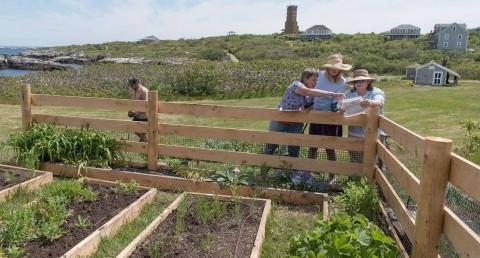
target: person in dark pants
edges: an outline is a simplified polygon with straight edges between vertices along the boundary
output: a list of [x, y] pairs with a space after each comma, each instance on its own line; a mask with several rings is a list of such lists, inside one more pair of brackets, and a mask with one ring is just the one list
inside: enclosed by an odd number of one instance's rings
[[[344, 99], [344, 94], [315, 89], [314, 88], [317, 80], [318, 72], [312, 68], [303, 70], [300, 81], [294, 81], [287, 89], [278, 106], [279, 111], [301, 111], [307, 106], [311, 105], [313, 101], [312, 97], [327, 96], [337, 99]], [[269, 131], [277, 132], [294, 133], [303, 134], [304, 123], [280, 121], [270, 121], [269, 126]], [[274, 154], [278, 148], [278, 144], [267, 144], [264, 150], [264, 154]], [[288, 155], [291, 157], [298, 157], [300, 148], [299, 146], [288, 146]]]
[[[137, 100], [142, 100], [147, 101], [148, 89], [142, 85], [138, 79], [134, 77], [130, 77], [128, 80], [128, 84], [133, 93], [132, 99]], [[146, 122], [148, 121], [146, 112], [130, 111], [129, 110], [128, 115], [134, 121]], [[140, 138], [140, 142], [147, 142], [147, 137], [146, 133], [141, 133], [135, 132], [136, 135]]]
[[[318, 72], [318, 79], [315, 88], [320, 90], [344, 94], [345, 91], [346, 81], [342, 73], [351, 69], [353, 67], [348, 64], [344, 64], [342, 55], [338, 54], [335, 54], [328, 57], [327, 63], [319, 67], [324, 70]], [[343, 129], [341, 125], [320, 124], [310, 123], [309, 134], [312, 135], [321, 135], [342, 137], [342, 131]], [[320, 97], [315, 97], [313, 109], [317, 111], [330, 112], [337, 112], [337, 101], [332, 96], [318, 96]], [[336, 154], [334, 149], [326, 149], [327, 159], [334, 161], [336, 160]], [[309, 158], [317, 159], [317, 148], [309, 148]], [[330, 173], [329, 178], [331, 183], [335, 183], [335, 175]]]

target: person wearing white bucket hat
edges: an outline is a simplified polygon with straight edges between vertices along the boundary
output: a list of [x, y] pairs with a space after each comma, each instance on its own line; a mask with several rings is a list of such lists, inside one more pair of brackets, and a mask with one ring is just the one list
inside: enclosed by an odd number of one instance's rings
[[[349, 70], [351, 70], [352, 65], [343, 63], [343, 56], [340, 54], [333, 54], [328, 57], [326, 63], [320, 67], [319, 75], [315, 89], [317, 89], [331, 92], [344, 93], [346, 89], [346, 80], [342, 73]], [[318, 124], [310, 124], [309, 134], [314, 135], [321, 135], [342, 137], [342, 125]], [[337, 103], [334, 98], [327, 96], [323, 96], [321, 97], [315, 97], [314, 104], [314, 110], [328, 112], [337, 112]], [[335, 161], [336, 159], [336, 154], [334, 149], [326, 149], [327, 159]], [[310, 158], [317, 159], [317, 148], [310, 148], [308, 156]], [[335, 180], [335, 175], [330, 173], [329, 177], [332, 184]]]
[[[383, 110], [385, 99], [385, 95], [383, 91], [376, 87], [374, 87], [372, 83], [377, 80], [370, 76], [367, 70], [363, 69], [358, 69], [353, 72], [353, 77], [348, 79], [347, 82], [349, 84], [353, 84], [353, 88], [346, 94], [346, 99], [358, 97], [364, 97], [360, 104], [362, 108], [375, 107], [380, 107], [380, 114], [383, 115]], [[362, 127], [356, 126], [348, 126], [348, 137], [360, 138], [364, 138], [364, 131]], [[349, 151], [350, 157], [351, 162], [362, 162], [363, 156], [361, 152], [355, 151]], [[383, 140], [384, 135], [383, 131], [379, 130], [379, 134], [381, 142], [385, 141]], [[344, 110], [340, 110], [341, 112]]]

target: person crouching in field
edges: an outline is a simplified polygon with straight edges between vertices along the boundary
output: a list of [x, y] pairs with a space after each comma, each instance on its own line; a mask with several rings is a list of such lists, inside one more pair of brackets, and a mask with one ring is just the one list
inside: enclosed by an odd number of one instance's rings
[[[129, 88], [133, 90], [133, 94], [132, 99], [137, 100], [142, 100], [147, 101], [148, 89], [142, 85], [138, 79], [134, 77], [129, 77], [128, 82]], [[137, 121], [146, 122], [148, 121], [146, 112], [129, 111], [128, 116], [132, 118], [133, 121]], [[136, 135], [140, 138], [140, 142], [147, 142], [147, 137], [146, 133], [141, 133], [135, 132]]]
[[[284, 95], [278, 105], [278, 109], [282, 111], [302, 111], [304, 108], [313, 104], [313, 97], [328, 96], [340, 100], [344, 98], [344, 93], [329, 92], [329, 91], [314, 89], [318, 76], [318, 72], [312, 68], [308, 68], [303, 71], [301, 76], [300, 81], [295, 81], [289, 85]], [[303, 134], [304, 123], [276, 121], [270, 121], [269, 126], [269, 131], [276, 132], [281, 132]], [[288, 146], [288, 155], [291, 157], [298, 157], [300, 148], [299, 146]], [[278, 147], [278, 144], [267, 144], [264, 150], [264, 154], [274, 154]]]
[[[351, 65], [343, 63], [343, 56], [340, 54], [332, 54], [327, 59], [327, 63], [321, 66], [322, 71], [319, 71], [319, 76], [315, 88], [321, 90], [338, 93], [344, 93], [346, 89], [346, 80], [343, 75], [343, 72], [352, 69]], [[341, 125], [320, 124], [310, 123], [309, 135], [320, 135], [342, 137], [342, 131], [343, 129]], [[317, 111], [330, 112], [337, 112], [337, 103], [336, 99], [330, 96], [318, 96], [320, 97], [315, 97], [313, 109]], [[327, 160], [336, 161], [336, 154], [334, 149], [326, 149]], [[310, 158], [317, 159], [317, 148], [310, 148], [308, 156]], [[329, 181], [333, 184], [335, 181], [335, 174], [329, 174]]]
[[[347, 83], [353, 85], [353, 87], [346, 95], [347, 99], [356, 97], [360, 96], [364, 98], [361, 102], [361, 108], [376, 107], [380, 107], [380, 114], [383, 115], [383, 110], [385, 99], [385, 95], [383, 91], [378, 88], [374, 87], [372, 83], [377, 79], [370, 77], [368, 71], [364, 69], [358, 69], [353, 72], [353, 78], [348, 79]], [[364, 138], [364, 131], [363, 127], [355, 126], [348, 126], [348, 137]], [[362, 162], [363, 158], [363, 153], [356, 151], [349, 151], [350, 158], [351, 162], [355, 162], [357, 163]], [[384, 133], [379, 130], [380, 140], [384, 143]], [[339, 110], [342, 112], [344, 110]]]

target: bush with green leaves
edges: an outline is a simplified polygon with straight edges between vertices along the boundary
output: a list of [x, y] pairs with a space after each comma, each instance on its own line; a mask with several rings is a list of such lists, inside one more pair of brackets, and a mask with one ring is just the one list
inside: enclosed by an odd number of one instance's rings
[[290, 257], [327, 258], [352, 258], [375, 257], [393, 258], [399, 257], [399, 250], [392, 238], [384, 234], [377, 226], [370, 222], [364, 216], [359, 214], [352, 217], [347, 214], [343, 214], [339, 213], [332, 216], [330, 220], [322, 220], [319, 218], [311, 231], [298, 235], [291, 239], [289, 249], [289, 253]]
[[232, 171], [228, 170], [224, 171], [218, 171], [215, 173], [209, 176], [205, 181], [212, 181], [216, 182], [222, 186], [228, 186], [236, 188], [237, 186], [244, 185], [251, 185], [252, 183], [250, 177], [246, 174], [239, 172]]
[[460, 123], [462, 128], [466, 129], [467, 133], [463, 148], [459, 151], [463, 152], [461, 154], [475, 162], [480, 163], [480, 123], [472, 120], [465, 120]]
[[110, 136], [103, 132], [84, 128], [79, 129], [73, 128], [61, 128], [46, 124], [37, 124], [27, 131], [18, 132], [11, 135], [8, 141], [9, 147], [13, 149], [16, 155], [17, 163], [30, 168], [37, 168], [40, 162], [59, 162], [69, 164], [107, 168], [116, 162], [124, 159], [119, 147], [122, 145]]
[[379, 207], [378, 203], [379, 199], [377, 191], [375, 187], [370, 184], [366, 178], [361, 178], [359, 181], [355, 180], [349, 181], [344, 189], [344, 193], [334, 197], [334, 202], [339, 209], [343, 211], [352, 216], [358, 214], [362, 214], [372, 221], [376, 221], [378, 217]]

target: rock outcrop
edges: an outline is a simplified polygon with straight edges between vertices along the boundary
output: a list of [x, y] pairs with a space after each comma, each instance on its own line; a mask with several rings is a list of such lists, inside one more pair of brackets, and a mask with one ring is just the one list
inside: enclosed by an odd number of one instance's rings
[[0, 55], [0, 70], [3, 69], [7, 69], [8, 67], [8, 63], [6, 58], [2, 55]]
[[30, 70], [36, 71], [43, 70], [62, 70], [71, 69], [71, 67], [67, 65], [55, 62], [32, 58], [20, 56], [9, 56], [7, 57], [8, 67], [13, 69]]

